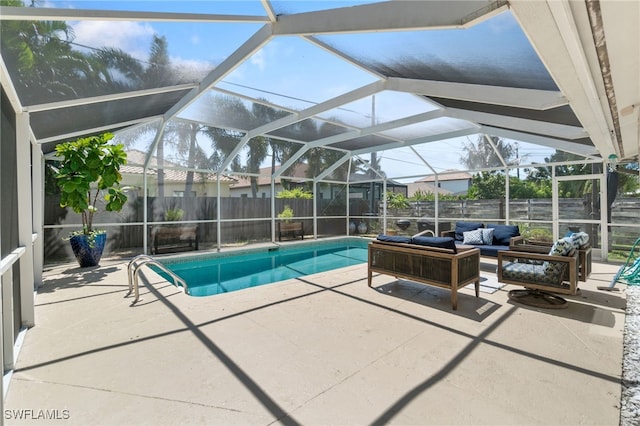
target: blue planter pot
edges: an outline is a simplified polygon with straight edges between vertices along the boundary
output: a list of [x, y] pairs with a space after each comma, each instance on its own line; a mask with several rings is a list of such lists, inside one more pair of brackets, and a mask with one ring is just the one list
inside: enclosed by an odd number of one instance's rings
[[70, 241], [73, 252], [81, 268], [82, 267], [98, 266], [106, 241], [106, 233], [95, 235], [95, 243], [93, 247], [90, 247], [88, 239], [85, 235], [79, 235], [71, 237]]

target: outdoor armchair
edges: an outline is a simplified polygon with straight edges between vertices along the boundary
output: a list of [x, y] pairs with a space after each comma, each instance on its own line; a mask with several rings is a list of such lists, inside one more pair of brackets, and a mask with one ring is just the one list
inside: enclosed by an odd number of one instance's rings
[[574, 295], [578, 292], [578, 253], [570, 239], [561, 239], [554, 244], [548, 253], [540, 253], [511, 250], [498, 252], [498, 264], [497, 269], [498, 281], [510, 284], [523, 286], [526, 290], [513, 290], [509, 292], [509, 297], [522, 303], [540, 307], [567, 307], [567, 301], [561, 297], [556, 296], [552, 293]]

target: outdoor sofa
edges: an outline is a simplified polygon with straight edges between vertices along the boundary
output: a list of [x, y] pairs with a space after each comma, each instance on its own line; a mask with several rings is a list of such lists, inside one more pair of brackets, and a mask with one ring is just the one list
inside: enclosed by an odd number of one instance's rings
[[471, 246], [479, 249], [481, 256], [493, 257], [497, 257], [500, 250], [509, 250], [511, 246], [523, 243], [523, 238], [520, 234], [519, 229], [517, 225], [486, 224], [479, 222], [458, 221], [455, 225], [455, 229], [441, 232], [441, 237], [450, 237], [454, 239], [456, 245]]
[[452, 309], [457, 310], [457, 293], [458, 289], [473, 283], [475, 287], [475, 295], [479, 298], [480, 274], [480, 250], [476, 248], [463, 248], [459, 251], [453, 239], [446, 237], [428, 237], [417, 235], [412, 237], [380, 235], [368, 245], [368, 286], [372, 287], [372, 276], [373, 272], [389, 275], [450, 290]]

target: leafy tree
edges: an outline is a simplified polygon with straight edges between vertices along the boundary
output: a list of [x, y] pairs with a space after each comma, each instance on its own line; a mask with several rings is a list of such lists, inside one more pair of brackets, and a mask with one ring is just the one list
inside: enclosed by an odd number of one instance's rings
[[[426, 191], [421, 189], [417, 189], [414, 193], [409, 199], [411, 201], [435, 201], [435, 193]], [[462, 197], [458, 195], [448, 194], [440, 194], [438, 198], [441, 200], [458, 200], [462, 198]]]
[[510, 187], [510, 198], [515, 199], [545, 198], [551, 198], [552, 194], [551, 182], [547, 180], [536, 183], [529, 181], [511, 177], [509, 181]]
[[[469, 199], [500, 199], [505, 198], [505, 175], [500, 173], [490, 172], [482, 172], [474, 175], [472, 183], [467, 195]], [[551, 182], [546, 180], [537, 182], [518, 179], [517, 177], [510, 176], [509, 181], [509, 188], [510, 198], [515, 199], [542, 198], [551, 198]]]
[[623, 194], [626, 196], [631, 196], [636, 197], [640, 196], [640, 178], [638, 171], [639, 163], [636, 162], [617, 167], [618, 177], [618, 194]]
[[480, 172], [473, 176], [472, 184], [468, 191], [467, 195], [469, 199], [500, 199], [505, 198], [505, 175], [500, 173]]
[[120, 185], [122, 178], [120, 167], [126, 163], [127, 159], [122, 145], [114, 145], [107, 143], [114, 136], [110, 133], [105, 133], [97, 136], [93, 136], [63, 143], [56, 146], [56, 154], [62, 158], [56, 174], [57, 183], [61, 190], [60, 207], [69, 207], [76, 213], [81, 215], [83, 226], [82, 231], [78, 232], [88, 236], [94, 235], [93, 224], [93, 217], [97, 210], [96, 204], [100, 195], [104, 193], [105, 211], [120, 211], [128, 199]]
[[385, 195], [386, 200], [387, 204], [387, 207], [392, 208], [398, 209], [407, 208], [410, 206], [409, 202], [403, 193], [395, 193], [388, 190]]
[[[577, 180], [575, 181], [559, 181], [558, 186], [559, 196], [565, 198], [581, 197], [591, 189], [585, 180]], [[570, 165], [556, 165], [555, 170], [556, 176], [561, 176], [582, 175], [592, 173], [592, 164], [572, 164]], [[552, 166], [543, 166], [541, 167], [536, 167], [529, 172], [527, 180], [539, 183], [546, 181], [550, 184], [552, 176]], [[562, 151], [557, 151], [549, 157], [545, 158], [545, 163], [559, 163], [571, 161], [582, 160], [584, 157]]]

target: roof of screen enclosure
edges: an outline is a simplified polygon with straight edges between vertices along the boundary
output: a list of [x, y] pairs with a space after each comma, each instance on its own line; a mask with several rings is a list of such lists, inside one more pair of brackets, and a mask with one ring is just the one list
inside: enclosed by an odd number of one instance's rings
[[[216, 46], [221, 56], [211, 59], [209, 69], [191, 70], [186, 63], [175, 78], [152, 87], [79, 97], [43, 97], [40, 90], [7, 91], [13, 104], [29, 112], [33, 137], [49, 153], [57, 142], [100, 131], [115, 130], [148, 122], [179, 118], [243, 133], [242, 144], [259, 134], [301, 143], [302, 151], [318, 146], [356, 155], [470, 135], [485, 134], [541, 145], [585, 156], [637, 160], [639, 149], [640, 95], [640, 1], [462, 1], [304, 2], [263, 0], [234, 2], [88, 2], [79, 4], [105, 8], [115, 4], [126, 5], [131, 11], [96, 9], [1, 7], [1, 21], [28, 20], [63, 20], [72, 26], [86, 21], [106, 27], [114, 21], [187, 25], [204, 35], [212, 28], [228, 30]], [[271, 73], [308, 90], [271, 92], [269, 83], [243, 75], [247, 84], [235, 83], [244, 63], [300, 44], [316, 58], [328, 55], [326, 64], [303, 56]], [[263, 104], [277, 111], [277, 116], [258, 121], [219, 112], [211, 100], [217, 94], [233, 96], [246, 102]], [[353, 113], [353, 104], [373, 97], [396, 106], [394, 116], [373, 122]], [[10, 75], [3, 56], [1, 75], [3, 86], [11, 88], [16, 75]], [[304, 122], [312, 122], [323, 131], [305, 134]], [[180, 4], [180, 12], [160, 10], [173, 4]]]

